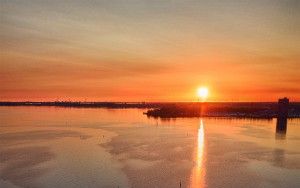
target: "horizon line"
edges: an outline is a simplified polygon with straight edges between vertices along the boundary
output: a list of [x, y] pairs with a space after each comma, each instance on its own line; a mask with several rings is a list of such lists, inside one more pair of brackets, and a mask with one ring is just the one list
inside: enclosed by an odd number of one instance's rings
[[[68, 100], [64, 101], [32, 101], [29, 100], [25, 101], [0, 101], [0, 103], [56, 103], [54, 102], [63, 103], [277, 103], [278, 101], [279, 100], [275, 101], [66, 101]], [[299, 103], [300, 101], [290, 101], [290, 103]]]

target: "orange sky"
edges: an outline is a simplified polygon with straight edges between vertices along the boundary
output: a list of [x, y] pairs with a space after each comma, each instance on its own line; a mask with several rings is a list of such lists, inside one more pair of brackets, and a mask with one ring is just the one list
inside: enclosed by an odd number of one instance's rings
[[282, 0], [216, 1], [151, 1], [144, 0], [80, 1], [13, 1], [1, 1], [0, 12], [1, 18], [0, 40], [0, 101], [9, 100], [15, 101], [30, 100], [40, 101], [51, 100], [123, 101], [197, 101], [197, 87], [204, 85], [210, 89], [209, 101], [275, 101], [280, 97], [287, 96], [293, 101], [300, 101], [300, 2], [295, 0]]

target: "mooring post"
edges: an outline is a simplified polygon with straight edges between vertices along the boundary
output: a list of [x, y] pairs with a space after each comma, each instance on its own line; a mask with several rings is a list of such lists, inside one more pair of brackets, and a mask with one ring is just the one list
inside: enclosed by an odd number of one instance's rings
[[289, 106], [289, 99], [285, 97], [286, 98], [279, 99], [278, 102], [277, 120], [276, 131], [278, 133], [286, 133], [287, 127], [288, 110]]

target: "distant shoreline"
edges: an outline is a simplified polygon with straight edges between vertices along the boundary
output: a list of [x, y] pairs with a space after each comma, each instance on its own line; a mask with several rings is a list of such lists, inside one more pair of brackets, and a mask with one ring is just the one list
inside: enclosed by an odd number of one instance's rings
[[[126, 106], [159, 106], [163, 105], [186, 104], [243, 104], [241, 105], [246, 104], [252, 105], [259, 104], [275, 104], [279, 103], [276, 101], [272, 102], [268, 101], [256, 102], [117, 102], [110, 102], [104, 101], [98, 102], [88, 101], [90, 102], [76, 101], [0, 101], [0, 106], [14, 106], [12, 105], [21, 106], [105, 106], [116, 105], [121, 106], [119, 105]], [[300, 102], [296, 101], [298, 102], [290, 102], [290, 104], [300, 105]]]
[[66, 107], [85, 108], [151, 108], [160, 107], [162, 103], [155, 103], [135, 102], [73, 102], [65, 101], [45, 102], [39, 102], [25, 101], [23, 102], [0, 102], [0, 106], [47, 106]]
[[[278, 102], [207, 102], [203, 103], [199, 102], [59, 102], [34, 102], [26, 101], [24, 102], [0, 102], [0, 106], [49, 106], [71, 108], [98, 108], [121, 109], [136, 108], [143, 109], [147, 109], [147, 111], [143, 113], [149, 117], [160, 118], [192, 117], [217, 117], [240, 118], [261, 118], [268, 119], [273, 118], [277, 116]], [[288, 118], [300, 118], [300, 102], [290, 102], [289, 109]]]

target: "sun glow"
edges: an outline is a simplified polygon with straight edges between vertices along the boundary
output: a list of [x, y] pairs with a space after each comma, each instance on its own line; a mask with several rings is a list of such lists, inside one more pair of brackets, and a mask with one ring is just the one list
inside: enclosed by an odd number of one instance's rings
[[206, 100], [208, 96], [209, 92], [208, 88], [206, 87], [200, 87], [199, 89], [198, 87], [197, 94], [200, 99], [202, 99], [202, 101]]

